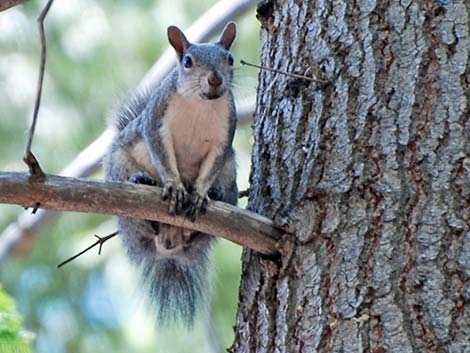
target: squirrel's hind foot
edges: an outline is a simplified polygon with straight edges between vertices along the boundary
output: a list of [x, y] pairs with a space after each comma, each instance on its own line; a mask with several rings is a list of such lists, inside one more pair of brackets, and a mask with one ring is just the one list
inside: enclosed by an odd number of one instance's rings
[[223, 201], [224, 199], [224, 195], [223, 191], [218, 188], [214, 187], [212, 188], [210, 188], [208, 192], [208, 196], [210, 200], [219, 201]]
[[156, 186], [156, 181], [149, 173], [145, 172], [137, 172], [130, 177], [129, 181], [136, 184], [142, 184], [147, 185]]

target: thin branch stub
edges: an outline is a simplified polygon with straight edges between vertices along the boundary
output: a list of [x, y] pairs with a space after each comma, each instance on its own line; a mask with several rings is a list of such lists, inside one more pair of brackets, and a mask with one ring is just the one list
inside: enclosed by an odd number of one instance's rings
[[245, 190], [239, 191], [239, 196], [237, 197], [241, 198], [248, 197], [249, 195], [249, 191], [251, 190], [247, 189]]
[[95, 243], [83, 250], [77, 254], [64, 261], [57, 265], [57, 269], [72, 261], [82, 255], [86, 252], [90, 250], [94, 247], [99, 244], [99, 248], [98, 255], [101, 255], [101, 252], [103, 244], [108, 240], [112, 238], [118, 234], [118, 230], [104, 237], [101, 237], [95, 234], [94, 236], [98, 239]]
[[284, 71], [263, 66], [250, 63], [247, 62], [243, 60], [240, 60], [240, 64], [243, 65], [254, 67], [259, 69], [269, 71], [275, 73], [284, 75], [296, 78], [318, 83], [325, 83], [324, 81], [318, 80], [308, 76], [304, 75], [297, 74]]

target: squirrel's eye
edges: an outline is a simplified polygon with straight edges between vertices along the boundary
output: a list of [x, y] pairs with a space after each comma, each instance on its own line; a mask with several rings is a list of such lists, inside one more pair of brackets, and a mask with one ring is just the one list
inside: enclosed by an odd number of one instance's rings
[[233, 66], [234, 60], [232, 56], [233, 55], [229, 55], [228, 60], [229, 65], [232, 66]]
[[183, 59], [183, 65], [185, 68], [189, 68], [192, 67], [193, 63], [192, 58], [189, 56], [185, 56]]

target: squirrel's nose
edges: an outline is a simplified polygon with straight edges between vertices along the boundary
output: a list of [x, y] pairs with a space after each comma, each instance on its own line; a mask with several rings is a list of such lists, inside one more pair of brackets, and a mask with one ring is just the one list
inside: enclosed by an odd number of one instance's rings
[[213, 72], [208, 76], [207, 80], [209, 85], [215, 87], [217, 87], [221, 85], [223, 81], [223, 79], [219, 73], [217, 72]]

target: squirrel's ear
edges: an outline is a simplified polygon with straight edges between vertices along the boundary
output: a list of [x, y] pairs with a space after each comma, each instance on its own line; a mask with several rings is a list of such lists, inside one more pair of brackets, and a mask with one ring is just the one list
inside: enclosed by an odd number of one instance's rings
[[225, 27], [222, 33], [219, 38], [218, 43], [228, 50], [231, 46], [235, 38], [236, 34], [236, 26], [235, 22], [229, 22]]
[[187, 39], [184, 34], [178, 27], [174, 26], [169, 26], [167, 32], [169, 42], [173, 47], [176, 51], [180, 59], [182, 58], [183, 54], [188, 47], [190, 46], [190, 42]]

